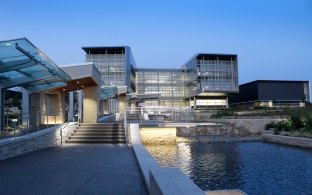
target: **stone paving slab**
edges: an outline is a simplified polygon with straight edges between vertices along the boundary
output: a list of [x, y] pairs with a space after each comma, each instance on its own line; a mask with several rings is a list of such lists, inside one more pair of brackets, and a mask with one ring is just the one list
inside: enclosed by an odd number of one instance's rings
[[33, 195], [64, 194], [68, 195], [75, 194], [113, 194], [120, 195], [127, 194], [131, 195], [148, 194], [147, 190], [132, 149], [131, 147], [124, 145], [92, 144], [67, 144], [61, 147], [46, 149], [5, 160], [0, 161], [0, 194], [29, 194]]

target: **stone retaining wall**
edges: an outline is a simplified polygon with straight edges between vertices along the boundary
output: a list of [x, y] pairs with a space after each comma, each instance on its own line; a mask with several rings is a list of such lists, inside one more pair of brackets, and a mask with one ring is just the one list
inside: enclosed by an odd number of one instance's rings
[[143, 144], [172, 144], [176, 143], [176, 128], [174, 127], [168, 127], [154, 128], [150, 127], [152, 128], [140, 128], [140, 134], [142, 141]]
[[293, 137], [279, 135], [263, 134], [262, 136], [263, 140], [267, 142], [283, 144], [297, 146], [303, 147], [312, 148], [312, 139], [309, 138]]
[[224, 136], [235, 135], [246, 136], [252, 134], [250, 133], [252, 132], [247, 129], [232, 123], [219, 123], [221, 124], [205, 125], [199, 125], [187, 127], [177, 127], [177, 136], [183, 137], [198, 136]]
[[278, 122], [282, 120], [283, 119], [269, 118], [263, 118], [261, 119], [211, 119], [210, 122], [223, 123], [228, 123], [230, 124], [239, 131], [245, 131], [251, 133], [261, 133], [261, 131], [265, 130], [265, 125], [273, 121], [274, 122]]
[[[20, 136], [15, 138], [11, 138], [0, 140], [0, 160], [9, 158], [34, 151], [40, 150], [46, 148], [58, 146], [65, 142], [74, 130], [75, 128], [74, 123], [69, 123], [66, 127], [66, 124], [60, 125], [43, 130], [26, 135]], [[62, 131], [62, 137], [59, 130], [65, 127]]]

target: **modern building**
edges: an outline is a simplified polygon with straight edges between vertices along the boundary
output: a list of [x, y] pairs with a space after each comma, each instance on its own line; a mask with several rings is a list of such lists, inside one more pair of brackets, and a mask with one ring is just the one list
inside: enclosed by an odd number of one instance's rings
[[[237, 55], [213, 54], [197, 54], [190, 59], [182, 68], [171, 69], [143, 68], [137, 68], [130, 48], [126, 46], [120, 47], [85, 47], [81, 48], [86, 52], [86, 62], [93, 62], [100, 72], [105, 86], [127, 86], [127, 94], [136, 93], [136, 105], [147, 106], [185, 107], [187, 106], [197, 109], [225, 108], [228, 107], [228, 95], [234, 93], [238, 93], [238, 80]], [[110, 99], [110, 108], [113, 109], [118, 106], [118, 100]]]
[[183, 69], [154, 69], [140, 68], [136, 70], [136, 91], [138, 95], [138, 103], [143, 106], [158, 106], [160, 105], [170, 107], [185, 107], [187, 102], [185, 100], [185, 75]]
[[255, 107], [253, 106], [276, 107], [295, 107], [304, 106], [306, 101], [310, 101], [309, 86], [309, 81], [295, 81], [273, 80], [257, 80], [252, 82], [246, 83], [239, 86], [239, 94], [230, 96], [229, 101], [230, 105], [232, 106]]
[[[135, 80], [135, 71], [136, 65], [130, 47], [126, 46], [116, 46], [112, 47], [81, 47], [86, 53], [86, 62], [93, 62], [101, 74], [101, 78], [105, 86], [126, 87], [127, 89], [127, 93], [133, 93], [136, 91]], [[112, 111], [120, 109], [119, 108], [118, 98], [110, 98], [108, 108]]]
[[185, 85], [186, 89], [185, 98], [190, 100], [190, 107], [195, 109], [228, 108], [228, 95], [238, 93], [238, 72], [237, 55], [215, 54], [196, 54], [184, 65], [185, 71]]

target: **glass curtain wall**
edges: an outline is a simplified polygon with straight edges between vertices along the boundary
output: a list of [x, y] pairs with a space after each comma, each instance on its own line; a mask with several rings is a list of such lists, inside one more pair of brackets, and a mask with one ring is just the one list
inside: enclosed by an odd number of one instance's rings
[[186, 65], [186, 83], [189, 97], [195, 96], [199, 93], [204, 92], [224, 92], [229, 93], [238, 91], [238, 85], [237, 64], [237, 60], [235, 55], [208, 55], [200, 54], [190, 60]]
[[223, 58], [219, 59], [219, 57], [214, 57], [214, 58], [202, 56], [198, 59], [197, 60], [197, 66], [199, 70], [200, 80], [200, 86], [203, 91], [222, 91], [231, 92], [236, 91], [238, 90], [237, 77], [235, 69], [236, 69], [235, 59], [231, 58], [233, 57]]
[[[105, 47], [98, 48], [83, 48], [86, 52], [86, 62], [93, 62], [99, 71], [101, 75], [101, 79], [104, 81], [104, 85], [109, 86], [127, 86], [126, 75], [127, 74], [126, 61], [125, 47], [109, 47], [105, 48]], [[116, 112], [118, 109], [118, 98], [113, 98], [109, 100], [109, 110], [112, 112]]]
[[114, 54], [108, 53], [107, 50], [104, 50], [103, 53], [96, 53], [86, 54], [86, 61], [89, 62], [93, 62], [100, 72], [101, 73], [101, 77], [105, 84], [105, 85], [110, 86], [124, 86], [126, 85], [125, 78], [125, 57], [124, 50], [121, 50], [120, 53], [116, 51]]
[[[136, 88], [138, 94], [161, 94], [161, 105], [171, 107], [178, 107], [185, 106], [185, 102], [183, 99], [185, 95], [184, 90], [184, 72], [180, 69], [137, 69], [136, 74]], [[145, 100], [145, 103], [151, 102], [149, 103], [154, 104], [157, 102], [154, 100]]]

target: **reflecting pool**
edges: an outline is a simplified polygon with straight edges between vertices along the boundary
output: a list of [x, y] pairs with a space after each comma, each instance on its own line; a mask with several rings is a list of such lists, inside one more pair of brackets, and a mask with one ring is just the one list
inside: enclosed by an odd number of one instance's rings
[[312, 150], [275, 144], [271, 144], [262, 142], [242, 142], [238, 143], [180, 143], [176, 145], [146, 145], [146, 147], [162, 167], [178, 167], [200, 187], [204, 190], [235, 189], [240, 189], [249, 194], [312, 194]]

